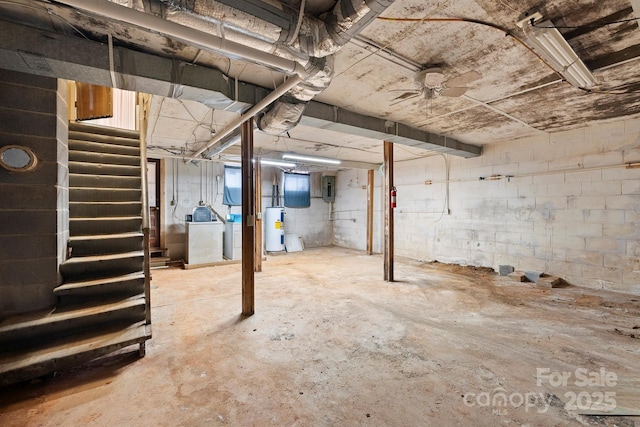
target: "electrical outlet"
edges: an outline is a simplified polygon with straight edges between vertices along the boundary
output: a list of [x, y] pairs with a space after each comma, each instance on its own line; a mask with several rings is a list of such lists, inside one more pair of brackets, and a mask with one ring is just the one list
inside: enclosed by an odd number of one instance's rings
[[219, 182], [221, 181], [221, 176], [219, 175], [216, 176], [216, 181]]
[[171, 206], [175, 206], [176, 204], [176, 202], [173, 198], [170, 203]]

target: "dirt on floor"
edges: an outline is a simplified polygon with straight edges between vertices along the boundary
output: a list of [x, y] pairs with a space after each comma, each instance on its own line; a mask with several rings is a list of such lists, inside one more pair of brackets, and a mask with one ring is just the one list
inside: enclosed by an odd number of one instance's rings
[[631, 426], [640, 425], [640, 416], [640, 296], [570, 287], [547, 289], [511, 280], [487, 270], [400, 259], [395, 264], [395, 283], [382, 281], [382, 257], [339, 248], [323, 248], [269, 258], [256, 276], [256, 313], [250, 317], [241, 316], [241, 266], [237, 264], [190, 270], [173, 268], [153, 271], [152, 292], [153, 339], [147, 345], [147, 356], [139, 360], [134, 352], [123, 352], [53, 376], [0, 389], [0, 426], [13, 426], [357, 426]]

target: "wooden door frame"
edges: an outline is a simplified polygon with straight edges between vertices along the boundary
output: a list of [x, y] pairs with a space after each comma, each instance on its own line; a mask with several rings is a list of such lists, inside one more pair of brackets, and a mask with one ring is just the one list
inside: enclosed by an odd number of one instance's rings
[[147, 164], [152, 163], [156, 165], [155, 175], [156, 183], [155, 194], [156, 202], [156, 206], [149, 206], [150, 210], [153, 207], [157, 208], [158, 211], [156, 224], [150, 224], [150, 227], [156, 227], [157, 243], [157, 247], [162, 247], [162, 235], [161, 231], [162, 213], [161, 186], [161, 163], [162, 165], [161, 159], [147, 158]]

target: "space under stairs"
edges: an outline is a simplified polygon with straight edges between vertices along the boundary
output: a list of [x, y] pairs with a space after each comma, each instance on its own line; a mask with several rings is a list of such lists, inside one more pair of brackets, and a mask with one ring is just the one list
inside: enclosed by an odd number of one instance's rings
[[148, 284], [145, 280], [145, 260], [143, 222], [142, 184], [140, 146], [137, 133], [70, 123], [69, 134], [69, 225], [68, 259], [59, 267], [64, 282], [53, 291], [58, 301], [54, 309], [41, 313], [31, 313], [3, 322], [0, 326], [0, 386], [73, 366], [131, 345], [139, 345], [140, 356], [144, 355], [145, 341], [152, 337], [148, 304]]

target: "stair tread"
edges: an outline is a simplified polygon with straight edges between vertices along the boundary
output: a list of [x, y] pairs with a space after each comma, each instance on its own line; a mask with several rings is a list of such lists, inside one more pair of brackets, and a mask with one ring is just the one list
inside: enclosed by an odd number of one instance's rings
[[69, 124], [69, 131], [88, 134], [95, 134], [109, 136], [113, 136], [137, 140], [139, 139], [139, 132], [137, 131], [119, 128], [110, 127], [92, 124], [70, 121]]
[[[102, 158], [103, 160], [106, 158], [117, 158], [121, 157], [125, 158], [136, 159], [138, 163], [129, 166], [135, 166], [139, 165], [140, 160], [140, 155], [129, 154], [107, 153], [104, 152], [88, 151], [69, 148], [69, 154], [87, 154], [91, 155], [91, 154], [95, 155], [94, 157]], [[78, 162], [82, 162], [96, 164], [105, 164], [100, 162], [93, 162], [85, 160], [72, 160]], [[111, 165], [113, 163], [105, 163]]]
[[126, 175], [104, 174], [86, 173], [70, 172], [69, 175], [70, 179], [71, 177], [82, 178], [93, 177], [101, 179], [113, 179], [128, 180], [132, 181], [137, 179], [141, 179], [140, 175], [132, 176]]
[[42, 325], [53, 323], [60, 322], [96, 314], [123, 309], [146, 304], [143, 296], [138, 296], [110, 303], [102, 301], [93, 301], [82, 306], [78, 306], [61, 311], [51, 310], [34, 312], [8, 318], [3, 321], [0, 325], [0, 334], [25, 328], [31, 328]]
[[143, 233], [137, 232], [131, 232], [127, 233], [105, 234], [90, 235], [74, 236], [68, 238], [69, 242], [75, 242], [89, 240], [99, 240], [122, 239], [136, 237], [143, 237]]
[[126, 138], [115, 136], [99, 135], [95, 136], [91, 134], [71, 131], [69, 134], [69, 140], [77, 143], [90, 142], [116, 146], [118, 147], [137, 148], [139, 149], [140, 145], [139, 139]]
[[74, 217], [70, 218], [70, 221], [108, 221], [129, 220], [135, 220], [143, 218], [140, 216], [110, 216], [108, 217]]
[[125, 170], [140, 169], [140, 165], [126, 165], [106, 163], [100, 163], [80, 161], [69, 161], [69, 168], [71, 169], [75, 167], [89, 167], [93, 169], [98, 169], [96, 170], [114, 168], [117, 170]]
[[105, 191], [136, 191], [140, 192], [141, 190], [138, 188], [133, 188], [103, 187], [69, 187], [69, 191], [80, 190]]
[[101, 329], [100, 333], [92, 332], [71, 336], [47, 342], [43, 341], [43, 346], [29, 351], [23, 351], [12, 353], [8, 352], [0, 355], [0, 374], [15, 371], [39, 364], [80, 355], [84, 353], [93, 353], [100, 349], [124, 344], [131, 345], [143, 342], [151, 337], [150, 326], [146, 325], [144, 321], [139, 321], [125, 328], [121, 327], [117, 330], [109, 329]]
[[141, 205], [141, 201], [70, 201], [69, 204], [82, 205], [129, 205], [136, 204]]
[[[124, 145], [110, 142], [103, 142], [87, 139], [76, 139], [70, 136], [68, 141], [70, 146], [76, 151], [90, 151], [103, 152], [111, 154], [122, 154], [135, 156], [140, 150], [139, 146]], [[94, 148], [89, 150], [77, 149], [76, 145], [83, 145]], [[101, 150], [110, 150], [108, 151], [99, 151]], [[120, 151], [118, 152], [111, 152], [113, 151]]]
[[70, 258], [63, 262], [63, 264], [76, 264], [92, 262], [125, 259], [137, 257], [144, 256], [144, 251], [132, 251], [134, 252], [129, 252], [113, 254], [101, 255], [84, 256], [74, 257]]
[[124, 275], [106, 278], [94, 279], [90, 280], [70, 282], [66, 282], [59, 286], [54, 289], [54, 293], [57, 291], [75, 288], [87, 287], [99, 285], [105, 283], [109, 283], [122, 282], [130, 280], [139, 279], [145, 279], [144, 273], [139, 272], [137, 273], [132, 273]]

